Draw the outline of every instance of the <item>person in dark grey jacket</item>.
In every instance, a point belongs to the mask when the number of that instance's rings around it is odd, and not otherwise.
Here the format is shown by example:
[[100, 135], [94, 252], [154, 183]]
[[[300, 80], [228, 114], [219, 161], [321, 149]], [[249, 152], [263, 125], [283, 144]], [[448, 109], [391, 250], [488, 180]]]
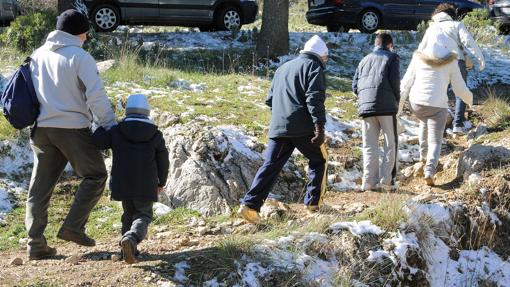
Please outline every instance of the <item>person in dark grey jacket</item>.
[[111, 196], [113, 200], [121, 201], [124, 211], [122, 218], [122, 237], [121, 242], [123, 258], [128, 263], [135, 263], [136, 246], [145, 238], [149, 224], [152, 220], [152, 212], [153, 202], [158, 202], [158, 194], [162, 192], [167, 180], [169, 168], [169, 156], [163, 136], [156, 125], [148, 118], [150, 109], [145, 95], [131, 95], [128, 99], [126, 110], [126, 118], [108, 131], [101, 127], [94, 132], [94, 140], [99, 149], [113, 149], [113, 162], [110, 183]]
[[266, 149], [266, 159], [263, 165], [258, 171], [248, 192], [242, 200], [242, 204], [238, 212], [239, 216], [252, 223], [260, 223], [258, 212], [266, 199], [280, 172], [296, 147], [309, 161], [309, 166], [307, 192], [304, 201], [308, 210], [312, 212], [317, 211], [326, 186], [327, 166], [327, 154], [325, 144], [324, 126], [326, 122], [325, 101], [326, 80], [323, 69], [327, 60], [328, 50], [326, 44], [316, 35], [309, 40], [298, 58], [284, 64], [276, 72], [266, 102], [272, 111], [269, 135], [269, 142]]
[[[396, 184], [398, 146], [397, 122], [396, 115], [398, 111], [400, 96], [400, 65], [399, 56], [392, 52], [393, 46], [393, 40], [389, 34], [383, 33], [376, 36], [374, 51], [368, 55], [360, 62], [353, 79], [352, 87], [353, 91], [358, 97], [358, 115], [364, 119], [362, 129], [364, 170], [363, 174], [362, 191], [374, 190], [380, 187], [387, 189], [394, 189]], [[385, 138], [383, 162], [379, 167], [379, 136], [382, 129]]]

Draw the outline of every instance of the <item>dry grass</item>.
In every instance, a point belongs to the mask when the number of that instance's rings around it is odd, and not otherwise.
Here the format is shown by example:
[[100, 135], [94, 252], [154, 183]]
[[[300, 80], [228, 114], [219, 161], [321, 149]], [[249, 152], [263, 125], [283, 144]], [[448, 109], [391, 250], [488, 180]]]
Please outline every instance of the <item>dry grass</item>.
[[487, 90], [488, 98], [483, 104], [479, 112], [485, 123], [492, 129], [502, 130], [510, 127], [510, 105], [507, 99], [499, 96], [492, 90]]

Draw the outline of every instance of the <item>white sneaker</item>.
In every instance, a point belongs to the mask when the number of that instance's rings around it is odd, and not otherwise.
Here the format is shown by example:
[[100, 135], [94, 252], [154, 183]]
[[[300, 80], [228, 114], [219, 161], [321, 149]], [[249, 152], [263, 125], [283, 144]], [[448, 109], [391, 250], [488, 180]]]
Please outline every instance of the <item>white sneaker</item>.
[[465, 129], [463, 128], [465, 127], [454, 127], [453, 129], [453, 133], [457, 135], [465, 135], [466, 133]]

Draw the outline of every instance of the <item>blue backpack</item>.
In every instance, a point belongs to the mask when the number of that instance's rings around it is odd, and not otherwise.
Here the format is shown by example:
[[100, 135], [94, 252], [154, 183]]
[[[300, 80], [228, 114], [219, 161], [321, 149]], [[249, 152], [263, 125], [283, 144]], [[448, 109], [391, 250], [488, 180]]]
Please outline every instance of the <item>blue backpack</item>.
[[3, 114], [12, 126], [17, 129], [22, 129], [32, 125], [36, 126], [36, 122], [40, 111], [40, 104], [37, 98], [36, 92], [31, 78], [30, 63], [32, 59], [29, 56], [17, 71], [16, 71], [8, 82], [3, 93], [0, 98], [0, 103], [3, 107]]

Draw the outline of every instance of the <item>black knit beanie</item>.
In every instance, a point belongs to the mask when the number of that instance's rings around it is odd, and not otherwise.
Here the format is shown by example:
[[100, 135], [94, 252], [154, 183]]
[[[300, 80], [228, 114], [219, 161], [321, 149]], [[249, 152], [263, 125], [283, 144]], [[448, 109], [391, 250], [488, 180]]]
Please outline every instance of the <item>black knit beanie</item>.
[[73, 35], [79, 35], [88, 32], [90, 28], [88, 18], [84, 15], [76, 10], [70, 9], [65, 11], [59, 16], [58, 16], [56, 29], [62, 31], [66, 32]]

